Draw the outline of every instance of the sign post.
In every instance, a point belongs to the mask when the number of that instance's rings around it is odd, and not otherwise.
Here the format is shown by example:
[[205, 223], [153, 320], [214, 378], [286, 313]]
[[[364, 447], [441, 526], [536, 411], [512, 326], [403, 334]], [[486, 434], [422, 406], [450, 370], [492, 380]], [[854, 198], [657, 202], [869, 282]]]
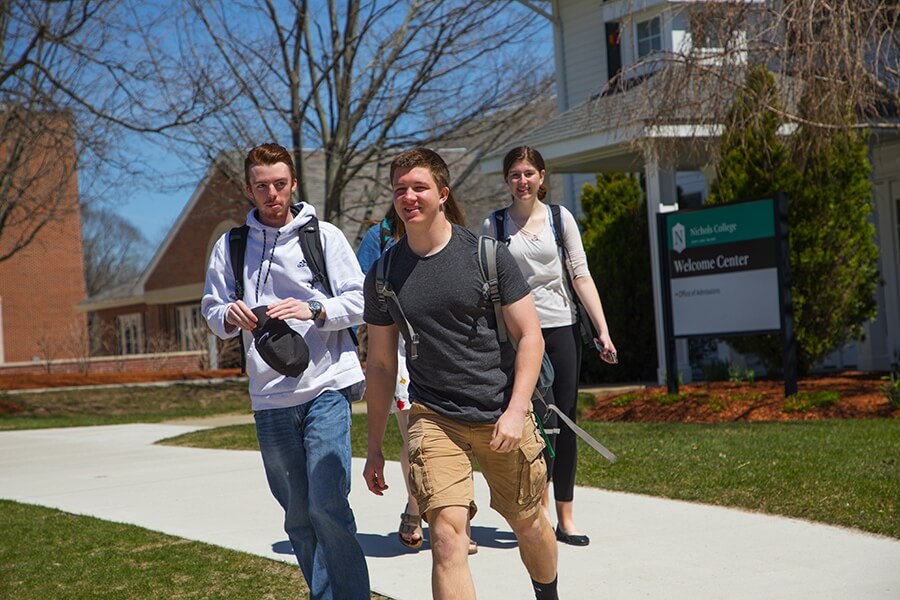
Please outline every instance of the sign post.
[[787, 232], [787, 203], [784, 194], [778, 193], [771, 197], [658, 215], [662, 283], [667, 353], [667, 385], [670, 393], [677, 393], [677, 378], [674, 355], [674, 340], [678, 338], [764, 334], [779, 332], [782, 338], [786, 397], [796, 392], [796, 342], [794, 334]]

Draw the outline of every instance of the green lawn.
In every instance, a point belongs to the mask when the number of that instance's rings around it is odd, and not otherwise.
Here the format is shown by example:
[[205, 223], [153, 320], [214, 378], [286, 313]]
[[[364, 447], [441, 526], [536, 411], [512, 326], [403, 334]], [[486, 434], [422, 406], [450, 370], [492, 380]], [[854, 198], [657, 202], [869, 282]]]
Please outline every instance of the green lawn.
[[41, 600], [57, 598], [95, 600], [221, 598], [244, 599], [308, 598], [308, 589], [297, 566], [201, 543], [189, 541], [141, 528], [8, 501], [0, 501], [0, 598]]
[[900, 538], [900, 420], [835, 420], [780, 423], [710, 424], [638, 424], [582, 423], [586, 430], [617, 452], [620, 460], [612, 466], [585, 445], [580, 446], [578, 483], [602, 488], [748, 509], [849, 527]]
[[[71, 514], [48, 508], [0, 500], [0, 597], [21, 600], [42, 600], [62, 598], [69, 600], [224, 599], [262, 599], [309, 598], [308, 588], [296, 563], [277, 561], [203, 543], [185, 540], [139, 527]], [[383, 596], [372, 593], [371, 599], [388, 600]]]
[[204, 384], [177, 383], [165, 386], [128, 386], [12, 394], [0, 392], [0, 430], [101, 425], [142, 422], [150, 423], [182, 418], [210, 416], [233, 413], [250, 414], [246, 381], [233, 381], [224, 383]]

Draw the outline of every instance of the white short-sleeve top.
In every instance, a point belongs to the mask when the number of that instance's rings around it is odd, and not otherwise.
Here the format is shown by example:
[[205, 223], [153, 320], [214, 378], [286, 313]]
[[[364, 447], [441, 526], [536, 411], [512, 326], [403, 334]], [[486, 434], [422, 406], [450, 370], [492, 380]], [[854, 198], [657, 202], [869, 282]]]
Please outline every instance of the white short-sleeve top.
[[[560, 206], [562, 228], [561, 239], [566, 248], [568, 259], [566, 265], [568, 273], [564, 272], [562, 257], [555, 239], [549, 205], [545, 224], [541, 231], [522, 230], [506, 213], [504, 221], [511, 251], [531, 290], [542, 328], [560, 327], [572, 325], [576, 319], [574, 304], [566, 278], [570, 276], [574, 278], [590, 275], [579, 229], [574, 217], [566, 207]], [[482, 229], [483, 234], [497, 237], [493, 213], [485, 219]]]

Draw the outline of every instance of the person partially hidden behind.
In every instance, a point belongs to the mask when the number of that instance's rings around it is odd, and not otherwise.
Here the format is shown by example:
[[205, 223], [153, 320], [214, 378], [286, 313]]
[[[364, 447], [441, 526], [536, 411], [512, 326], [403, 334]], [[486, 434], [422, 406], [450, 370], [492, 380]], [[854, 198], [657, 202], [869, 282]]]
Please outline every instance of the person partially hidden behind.
[[[369, 270], [365, 282], [365, 315], [369, 339], [366, 380], [369, 438], [364, 477], [370, 492], [381, 496], [386, 489], [382, 445], [397, 374], [397, 348], [401, 330], [407, 350], [412, 406], [409, 419], [410, 484], [429, 527], [432, 553], [432, 595], [439, 600], [475, 599], [475, 586], [468, 564], [467, 524], [474, 499], [471, 457], [476, 457], [490, 489], [491, 506], [506, 519], [517, 539], [521, 558], [529, 574], [537, 599], [557, 599], [557, 545], [552, 527], [539, 503], [546, 483], [546, 466], [542, 452], [544, 445], [531, 413], [531, 400], [544, 352], [540, 324], [528, 286], [505, 246], [498, 246], [497, 260], [503, 318], [518, 350], [508, 343], [500, 343], [492, 304], [482, 296], [483, 277], [478, 258], [479, 240], [472, 232], [451, 222], [458, 207], [449, 187], [449, 170], [441, 157], [430, 149], [418, 148], [399, 154], [390, 167], [394, 206], [408, 233], [379, 260], [391, 262], [385, 281], [397, 296], [397, 302], [387, 301], [376, 287], [378, 265]], [[412, 351], [407, 323], [417, 335], [416, 352]]]
[[[284, 510], [284, 527], [313, 599], [332, 600], [366, 600], [371, 597], [366, 559], [356, 537], [356, 522], [348, 500], [351, 478], [350, 425], [350, 388], [364, 380], [349, 327], [361, 323], [363, 307], [362, 274], [349, 243], [339, 229], [325, 222], [319, 223], [328, 275], [334, 295], [328, 295], [307, 264], [299, 239], [299, 230], [315, 216], [315, 209], [307, 204], [292, 205], [292, 196], [298, 185], [290, 152], [276, 144], [264, 144], [251, 150], [245, 160], [246, 191], [255, 206], [247, 216], [248, 233], [243, 278], [244, 297], [237, 297], [227, 233], [216, 242], [210, 258], [201, 310], [212, 331], [222, 339], [243, 335], [251, 401], [262, 459], [270, 490]], [[277, 363], [280, 342], [292, 341], [303, 359], [290, 370]]]

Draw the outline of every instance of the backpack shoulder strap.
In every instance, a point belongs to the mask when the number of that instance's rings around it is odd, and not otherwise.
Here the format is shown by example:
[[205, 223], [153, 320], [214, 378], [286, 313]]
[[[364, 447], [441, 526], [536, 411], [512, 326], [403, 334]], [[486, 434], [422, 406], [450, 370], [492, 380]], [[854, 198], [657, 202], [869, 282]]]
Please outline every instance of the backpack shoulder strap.
[[563, 230], [560, 205], [556, 204], [549, 204], [548, 207], [550, 214], [550, 223], [556, 244], [561, 249], [565, 252], [565, 247], [562, 238], [562, 234]]
[[375, 275], [375, 283], [376, 291], [380, 308], [384, 309], [387, 294], [390, 290], [387, 278], [390, 271], [390, 264], [391, 257], [388, 256], [389, 252], [385, 252], [377, 259], [374, 265]]
[[[245, 225], [231, 229], [228, 237], [230, 258], [235, 285], [235, 299], [243, 300], [244, 293], [243, 278], [243, 274], [249, 226]], [[246, 355], [244, 344], [243, 332], [239, 332], [238, 335], [241, 350], [240, 354], [241, 358], [241, 373], [246, 373]]]
[[410, 342], [407, 348], [409, 360], [416, 360], [418, 356], [419, 337], [408, 320], [392, 287], [388, 278], [393, 257], [397, 247], [396, 245], [386, 251], [375, 263], [375, 287], [380, 308], [385, 311], [387, 298], [391, 298], [399, 311], [403, 322], [398, 324], [405, 329]]
[[303, 254], [313, 274], [313, 283], [318, 282], [324, 287], [329, 296], [334, 295], [327, 273], [327, 268], [319, 228], [319, 223], [317, 218], [313, 215], [305, 225], [300, 228], [300, 242]]
[[591, 345], [596, 335], [592, 324], [574, 287], [571, 276], [568, 269], [568, 252], [562, 238], [563, 229], [560, 205], [554, 204], [550, 204], [548, 207], [551, 217], [551, 224], [557, 245], [560, 252], [560, 256], [563, 263], [562, 267], [566, 275], [565, 278], [570, 295], [576, 306], [576, 324], [578, 324], [585, 344]]
[[508, 245], [510, 240], [506, 233], [506, 209], [498, 209], [492, 213], [495, 229], [495, 239], [500, 241]]
[[228, 242], [233, 275], [235, 282], [235, 293], [236, 299], [243, 299], [244, 292], [243, 285], [243, 273], [247, 240], [250, 226], [244, 225], [243, 226], [232, 228], [229, 233]]
[[[307, 223], [300, 228], [299, 236], [302, 252], [313, 274], [313, 283], [319, 282], [329, 296], [335, 297], [327, 271], [327, 264], [322, 243], [318, 219], [313, 215]], [[358, 345], [358, 339], [353, 329], [348, 329], [354, 345]]]
[[562, 263], [563, 270], [567, 274], [566, 279], [573, 298], [577, 298], [568, 272], [567, 261], [568, 263], [568, 252], [562, 237], [563, 229], [560, 204], [549, 204], [548, 209], [550, 216], [550, 224], [558, 249]]
[[497, 326], [498, 338], [501, 343], [508, 341], [508, 334], [502, 312], [497, 263], [497, 248], [498, 240], [485, 236], [479, 236], [479, 265], [485, 282], [484, 284], [483, 293], [493, 304]]

